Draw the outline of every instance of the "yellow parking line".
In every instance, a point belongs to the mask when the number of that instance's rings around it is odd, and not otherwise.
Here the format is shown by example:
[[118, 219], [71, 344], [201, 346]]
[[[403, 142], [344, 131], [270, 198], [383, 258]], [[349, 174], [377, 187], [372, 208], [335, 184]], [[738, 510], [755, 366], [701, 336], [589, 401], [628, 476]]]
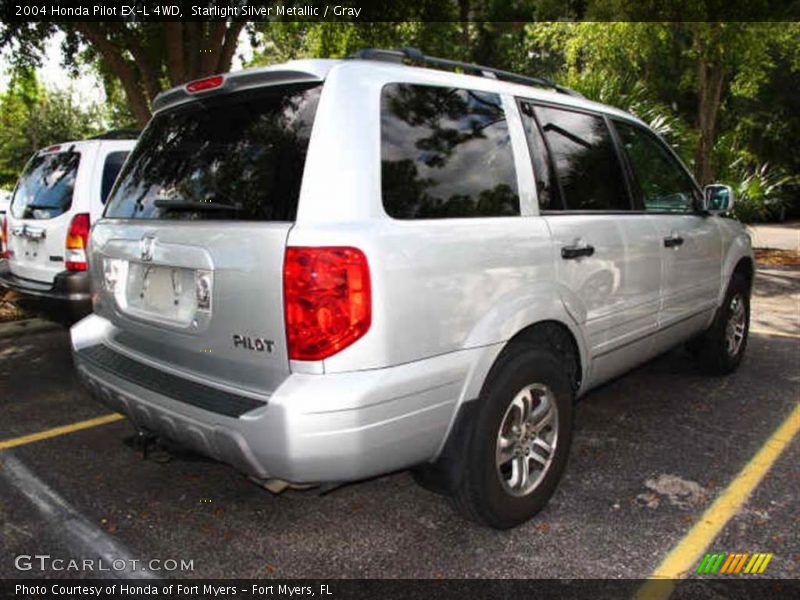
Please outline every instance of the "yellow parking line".
[[675, 581], [694, 569], [699, 559], [727, 523], [745, 503], [751, 494], [800, 429], [800, 405], [798, 403], [786, 419], [709, 508], [705, 512], [697, 523], [670, 552], [652, 575], [650, 580], [642, 586], [636, 596], [637, 600], [666, 600], [675, 588]]
[[59, 436], [77, 431], [91, 428], [124, 419], [124, 415], [113, 413], [107, 415], [47, 430], [40, 432], [6, 440], [0, 440], [0, 450], [8, 449]]
[[800, 339], [800, 334], [785, 332], [764, 328], [750, 328], [749, 332], [755, 334], [760, 335], [764, 335]]

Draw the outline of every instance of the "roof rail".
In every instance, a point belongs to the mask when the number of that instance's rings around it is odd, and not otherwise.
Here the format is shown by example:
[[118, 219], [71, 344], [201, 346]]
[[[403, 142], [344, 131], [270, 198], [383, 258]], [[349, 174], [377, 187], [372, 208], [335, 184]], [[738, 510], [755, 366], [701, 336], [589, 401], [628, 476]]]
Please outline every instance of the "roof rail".
[[141, 132], [140, 130], [129, 128], [121, 128], [108, 131], [92, 137], [88, 139], [95, 140], [134, 140], [138, 138]]
[[529, 77], [506, 71], [476, 64], [429, 56], [414, 48], [407, 47], [398, 49], [381, 49], [373, 48], [361, 49], [350, 56], [355, 59], [372, 60], [400, 63], [408, 62], [417, 63], [422, 65], [447, 69], [459, 69], [482, 76], [525, 85], [534, 85], [546, 87], [570, 96], [583, 97], [579, 92], [558, 84], [549, 79], [537, 77]]

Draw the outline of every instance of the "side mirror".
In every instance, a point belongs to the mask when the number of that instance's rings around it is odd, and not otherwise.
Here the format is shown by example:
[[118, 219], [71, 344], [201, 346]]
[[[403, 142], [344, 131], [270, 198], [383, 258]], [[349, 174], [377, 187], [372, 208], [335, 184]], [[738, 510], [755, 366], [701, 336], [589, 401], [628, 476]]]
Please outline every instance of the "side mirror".
[[711, 184], [704, 187], [704, 209], [708, 212], [715, 215], [723, 213], [732, 209], [735, 201], [733, 189], [729, 186], [720, 184]]

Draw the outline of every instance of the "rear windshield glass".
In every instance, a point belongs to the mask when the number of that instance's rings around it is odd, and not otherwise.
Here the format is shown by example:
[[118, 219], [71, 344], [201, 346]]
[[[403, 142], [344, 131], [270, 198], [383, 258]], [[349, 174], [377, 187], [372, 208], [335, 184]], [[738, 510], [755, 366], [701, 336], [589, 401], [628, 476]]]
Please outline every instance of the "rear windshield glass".
[[80, 161], [80, 154], [72, 151], [36, 155], [28, 164], [19, 181], [12, 200], [11, 212], [16, 219], [49, 219], [57, 217], [68, 211], [71, 207], [74, 187]]
[[301, 84], [266, 88], [253, 92], [242, 92], [191, 103], [156, 116], [144, 131], [118, 179], [107, 206], [105, 217], [141, 219], [216, 219], [279, 221], [293, 221], [296, 216], [300, 187], [311, 130], [322, 85]]

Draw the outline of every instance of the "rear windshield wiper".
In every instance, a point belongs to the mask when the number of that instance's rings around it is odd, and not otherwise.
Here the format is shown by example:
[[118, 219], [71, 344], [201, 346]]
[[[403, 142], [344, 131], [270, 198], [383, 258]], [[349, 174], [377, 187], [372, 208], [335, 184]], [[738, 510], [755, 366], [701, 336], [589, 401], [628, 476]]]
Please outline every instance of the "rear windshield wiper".
[[27, 209], [60, 209], [62, 208], [58, 205], [54, 205], [40, 204], [32, 203], [34, 204], [28, 204], [24, 207]]
[[238, 212], [244, 210], [241, 206], [234, 205], [216, 202], [205, 202], [180, 200], [174, 201], [170, 200], [158, 199], [154, 201], [154, 207], [175, 211], [233, 211]]

